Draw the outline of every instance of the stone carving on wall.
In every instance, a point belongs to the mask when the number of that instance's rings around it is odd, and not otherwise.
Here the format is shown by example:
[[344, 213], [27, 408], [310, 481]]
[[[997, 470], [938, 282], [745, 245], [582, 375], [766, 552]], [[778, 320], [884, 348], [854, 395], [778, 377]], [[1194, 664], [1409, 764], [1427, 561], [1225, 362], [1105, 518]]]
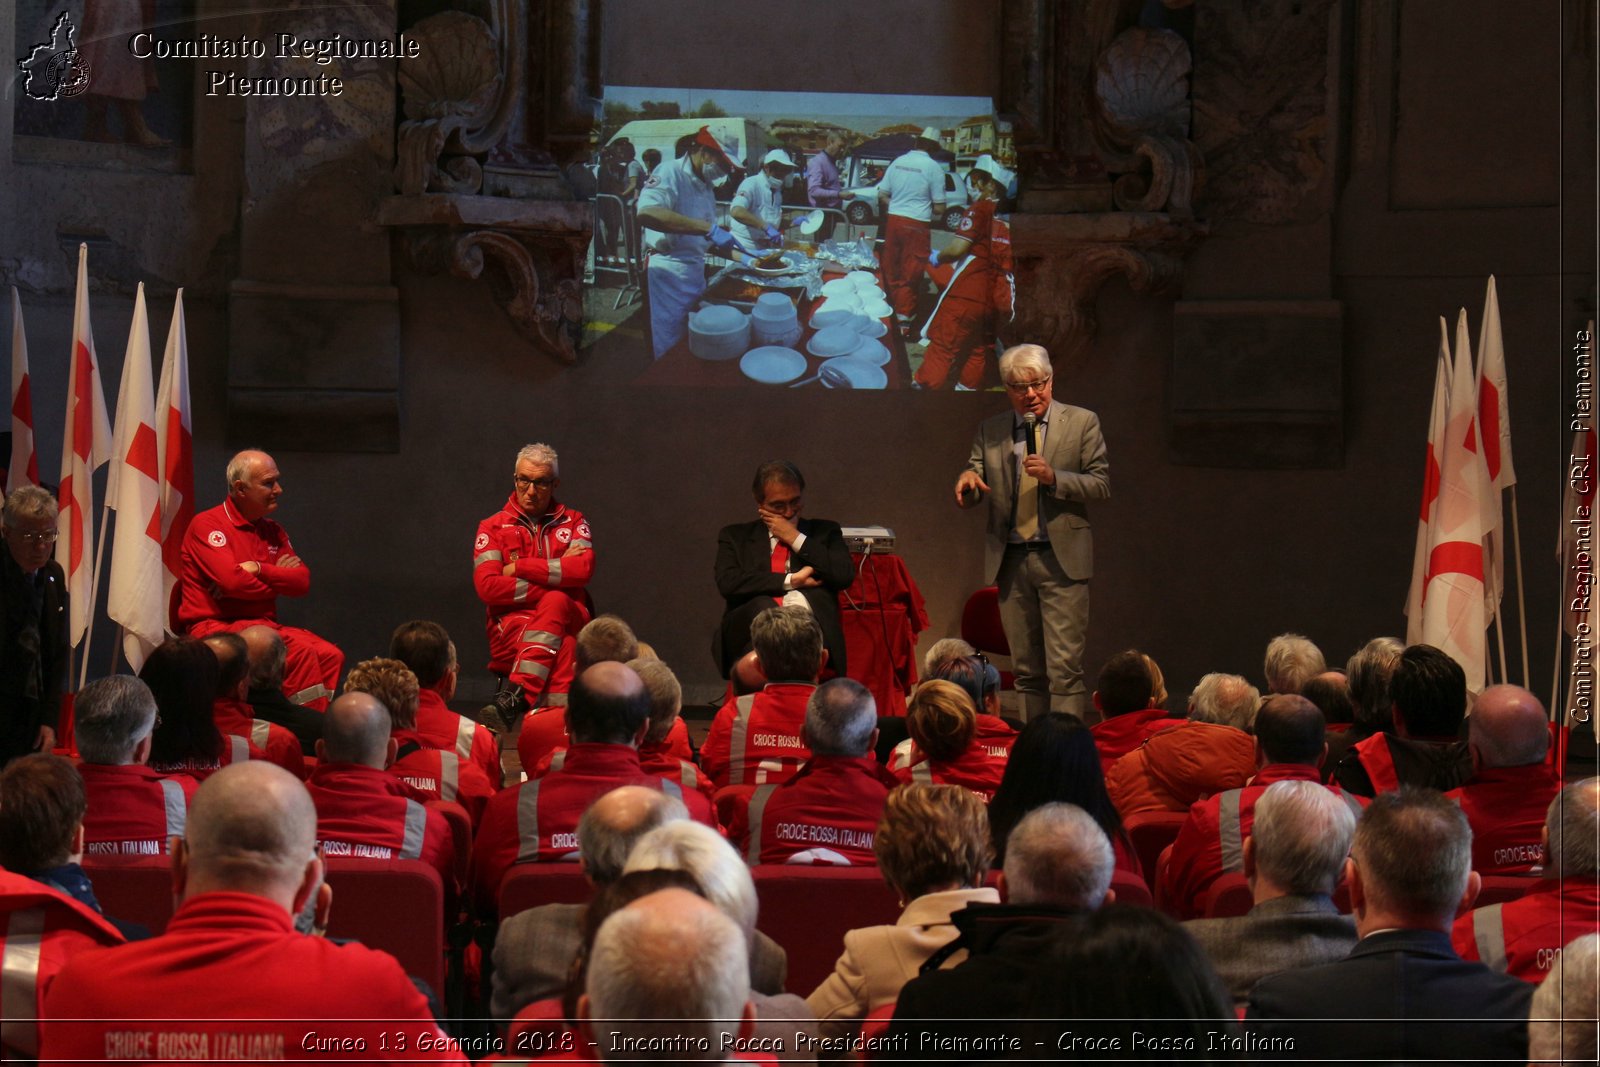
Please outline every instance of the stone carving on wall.
[[1176, 219], [1193, 218], [1193, 193], [1201, 162], [1199, 152], [1189, 138], [1189, 77], [1191, 65], [1188, 46], [1178, 34], [1169, 31], [1135, 28], [1122, 32], [1101, 56], [1095, 71], [1095, 96], [1099, 131], [1120, 154], [1107, 159], [1107, 169], [1120, 175], [1114, 185], [1115, 206], [1126, 211], [1165, 211]]
[[[383, 204], [379, 222], [396, 228], [412, 264], [420, 270], [482, 281], [516, 328], [538, 349], [564, 362], [574, 362], [582, 315], [580, 279], [591, 228], [590, 208], [573, 200], [543, 140], [570, 141], [576, 113], [595, 106], [587, 91], [593, 80], [577, 66], [590, 51], [578, 37], [593, 32], [589, 0], [556, 0], [538, 7], [538, 20], [530, 24], [525, 0], [489, 0], [487, 20], [462, 11], [445, 11], [419, 20], [411, 29], [427, 59], [401, 71], [405, 120], [399, 127], [395, 183], [400, 193]], [[528, 56], [544, 55], [552, 69], [534, 70]]]

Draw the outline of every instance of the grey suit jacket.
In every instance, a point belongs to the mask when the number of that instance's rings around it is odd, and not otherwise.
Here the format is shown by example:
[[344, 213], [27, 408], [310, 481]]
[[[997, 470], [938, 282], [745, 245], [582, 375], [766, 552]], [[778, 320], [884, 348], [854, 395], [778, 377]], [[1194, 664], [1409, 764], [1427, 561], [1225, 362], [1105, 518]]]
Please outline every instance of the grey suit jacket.
[[[1047, 412], [1047, 430], [1042, 454], [1056, 474], [1056, 485], [1040, 489], [1040, 516], [1055, 555], [1069, 579], [1088, 580], [1093, 575], [1093, 546], [1086, 502], [1110, 498], [1109, 471], [1105, 444], [1097, 415], [1089, 410], [1052, 401]], [[1014, 413], [1008, 410], [983, 421], [973, 442], [968, 465], [991, 488], [985, 546], [985, 575], [991, 584], [996, 580], [1012, 524], [1017, 466], [1013, 450]]]
[[1323, 896], [1284, 896], [1257, 904], [1245, 916], [1192, 920], [1182, 923], [1213, 963], [1237, 1005], [1246, 1002], [1251, 987], [1263, 977], [1296, 968], [1318, 965], [1345, 958], [1356, 943], [1356, 931], [1352, 918], [1340, 914], [1330, 898]]

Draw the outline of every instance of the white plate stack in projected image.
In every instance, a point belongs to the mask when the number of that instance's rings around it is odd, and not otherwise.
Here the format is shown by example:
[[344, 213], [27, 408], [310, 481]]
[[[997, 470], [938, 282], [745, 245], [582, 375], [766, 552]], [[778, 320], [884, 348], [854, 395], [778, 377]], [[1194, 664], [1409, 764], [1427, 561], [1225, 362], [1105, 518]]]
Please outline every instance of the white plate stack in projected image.
[[856, 389], [885, 389], [887, 382], [887, 375], [883, 368], [868, 361], [857, 358], [853, 355], [830, 359], [825, 362], [820, 374], [823, 385], [829, 388], [845, 388], [846, 386], [834, 383], [839, 374], [850, 384], [846, 387]]
[[813, 355], [824, 358], [829, 358], [848, 355], [866, 340], [849, 323], [820, 330], [813, 335], [807, 344], [807, 350]]
[[872, 339], [882, 338], [888, 331], [888, 326], [879, 319], [871, 319], [859, 314], [855, 319], [854, 327], [865, 337]]
[[892, 356], [889, 349], [877, 340], [864, 338], [860, 344], [848, 354], [848, 358], [860, 360], [876, 366], [882, 366], [887, 364]]
[[795, 349], [779, 346], [762, 346], [748, 351], [740, 359], [740, 369], [747, 377], [764, 384], [783, 384], [797, 379], [804, 373], [807, 366], [806, 357]]

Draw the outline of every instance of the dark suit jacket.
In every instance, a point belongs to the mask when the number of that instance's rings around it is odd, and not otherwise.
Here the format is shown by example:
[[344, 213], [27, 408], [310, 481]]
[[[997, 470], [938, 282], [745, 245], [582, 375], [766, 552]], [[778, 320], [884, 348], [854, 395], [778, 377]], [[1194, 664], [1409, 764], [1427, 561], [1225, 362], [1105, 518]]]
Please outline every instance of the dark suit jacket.
[[1191, 920], [1183, 924], [1211, 960], [1237, 1005], [1244, 1003], [1252, 986], [1264, 977], [1284, 971], [1333, 962], [1345, 958], [1357, 942], [1353, 919], [1340, 914], [1330, 898], [1323, 896], [1284, 896], [1259, 903], [1244, 916]]
[[[719, 535], [715, 572], [718, 590], [727, 602], [717, 651], [720, 669], [725, 677], [735, 661], [748, 650], [750, 621], [783, 594], [783, 575], [771, 571], [771, 551], [766, 526], [760, 521], [724, 526]], [[802, 518], [796, 524], [806, 539], [798, 552], [790, 553], [790, 573], [809, 565], [822, 586], [801, 591], [820, 625], [829, 655], [829, 666], [842, 677], [846, 672], [845, 645], [837, 598], [854, 580], [854, 567], [837, 522]]]
[[1437, 931], [1395, 930], [1371, 934], [1360, 941], [1345, 960], [1286, 972], [1261, 980], [1250, 993], [1246, 1024], [1253, 1035], [1269, 1038], [1295, 1038], [1295, 1060], [1317, 1055], [1373, 1062], [1482, 1060], [1527, 1061], [1527, 1018], [1534, 986], [1494, 972], [1480, 963], [1462, 960], [1451, 947], [1449, 934]]
[[[41, 568], [42, 580], [38, 654], [24, 648], [18, 638], [32, 606], [28, 581], [7, 548], [0, 546], [0, 763], [31, 750], [41, 724], [57, 728], [62, 699], [67, 687], [69, 646], [67, 641], [68, 595], [63, 569], [53, 559]], [[29, 696], [30, 678], [34, 680], [36, 691]]]

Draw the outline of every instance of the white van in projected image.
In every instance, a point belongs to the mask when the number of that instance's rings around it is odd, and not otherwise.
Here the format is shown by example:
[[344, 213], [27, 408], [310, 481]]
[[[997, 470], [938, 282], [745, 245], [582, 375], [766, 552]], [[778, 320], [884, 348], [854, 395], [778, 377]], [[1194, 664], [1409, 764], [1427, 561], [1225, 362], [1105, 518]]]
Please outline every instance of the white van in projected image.
[[752, 161], [758, 161], [768, 148], [768, 137], [762, 125], [753, 119], [734, 117], [706, 118], [639, 119], [625, 123], [608, 141], [607, 145], [620, 138], [628, 139], [641, 157], [651, 147], [660, 152], [663, 160], [676, 159], [675, 147], [680, 138], [695, 134], [703, 126], [720, 139], [736, 146], [738, 162], [748, 170]]

